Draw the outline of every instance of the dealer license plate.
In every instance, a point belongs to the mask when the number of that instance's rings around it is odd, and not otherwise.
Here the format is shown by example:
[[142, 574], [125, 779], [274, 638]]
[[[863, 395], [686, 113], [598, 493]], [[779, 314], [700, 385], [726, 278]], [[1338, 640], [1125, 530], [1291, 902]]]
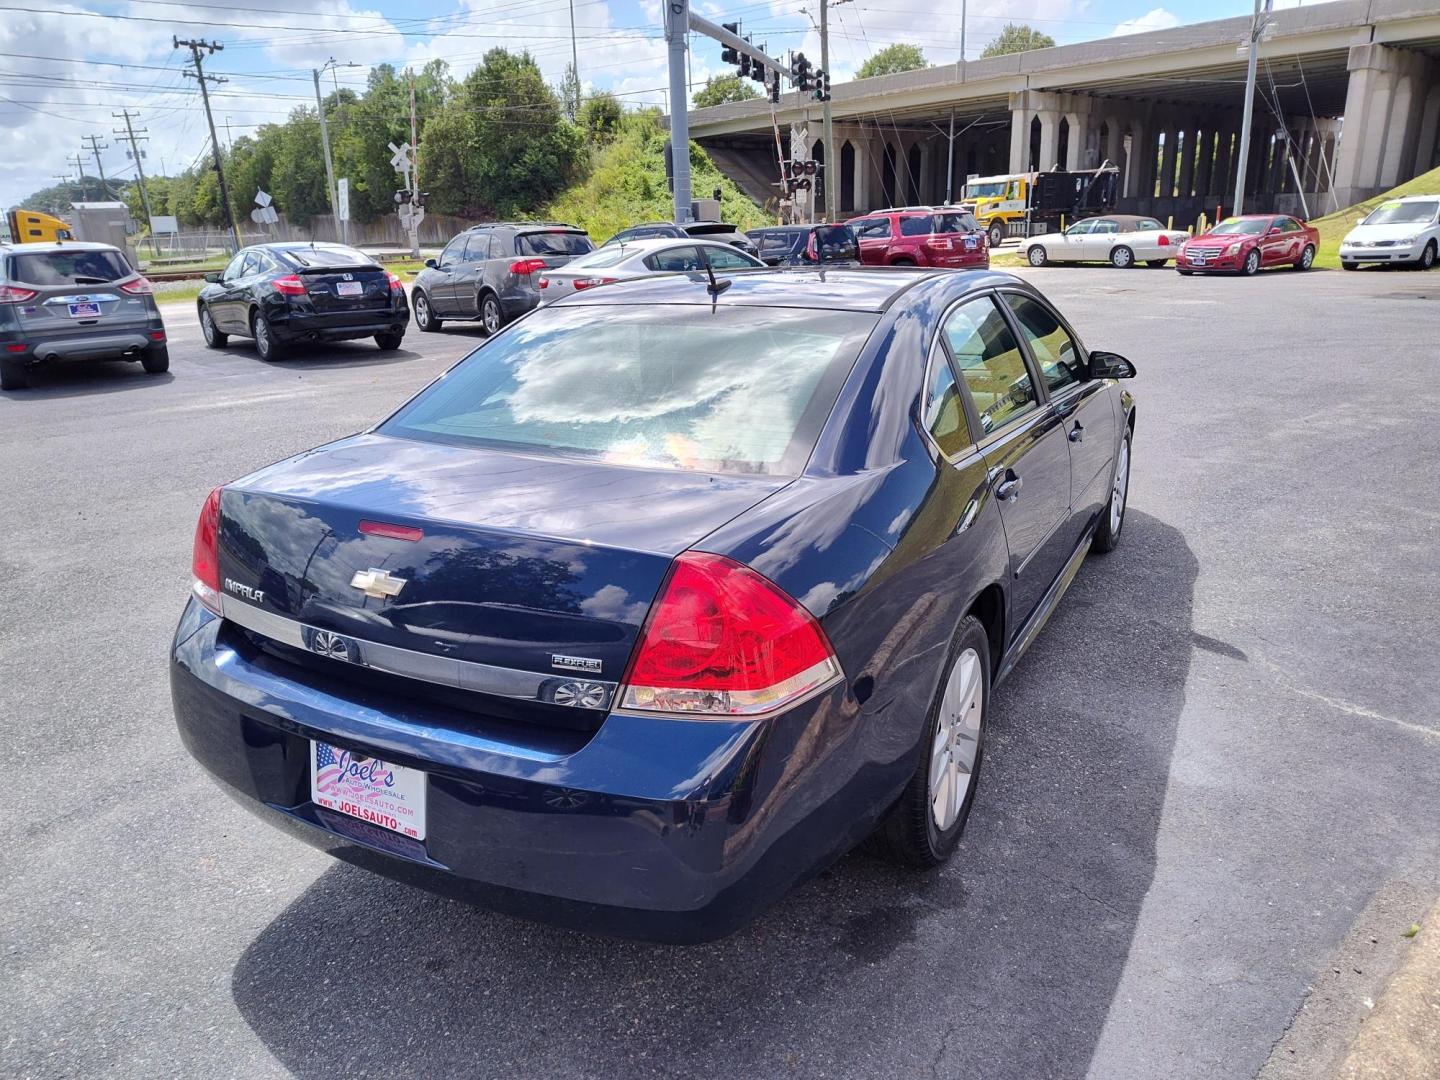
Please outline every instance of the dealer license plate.
[[337, 284], [337, 295], [344, 297], [351, 297], [363, 295], [365, 285], [361, 282], [351, 281], [342, 281]]
[[416, 840], [424, 840], [426, 833], [427, 774], [420, 770], [394, 765], [319, 741], [311, 741], [311, 800], [317, 805], [370, 823]]
[[98, 318], [101, 313], [98, 302], [78, 302], [68, 304], [69, 315], [73, 318]]

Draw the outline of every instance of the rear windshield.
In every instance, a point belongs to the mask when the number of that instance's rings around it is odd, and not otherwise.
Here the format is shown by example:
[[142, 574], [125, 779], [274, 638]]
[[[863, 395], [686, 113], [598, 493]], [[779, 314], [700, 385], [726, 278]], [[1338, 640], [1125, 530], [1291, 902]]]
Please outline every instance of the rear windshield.
[[517, 240], [518, 253], [523, 255], [546, 256], [572, 256], [584, 254], [593, 250], [594, 246], [587, 235], [583, 233], [554, 231], [528, 233], [520, 235]]
[[859, 349], [879, 318], [875, 314], [757, 307], [583, 305], [543, 308], [480, 348], [382, 424], [380, 432], [392, 436], [481, 447], [555, 451], [612, 463], [704, 471], [794, 475], [802, 469]]
[[1440, 202], [1432, 201], [1403, 202], [1392, 200], [1380, 205], [1363, 220], [1362, 224], [1367, 225], [1396, 224], [1416, 224], [1429, 222], [1436, 215]]
[[567, 265], [567, 269], [602, 268], [613, 266], [637, 253], [637, 248], [622, 241], [601, 248], [577, 258]]
[[320, 267], [370, 265], [375, 262], [370, 257], [355, 249], [342, 245], [328, 244], [319, 244], [296, 248], [279, 249], [279, 253], [284, 259], [303, 267]]
[[86, 251], [61, 251], [17, 254], [10, 257], [8, 275], [11, 280], [41, 287], [99, 284], [106, 284], [132, 276], [134, 272], [120, 252], [111, 250], [90, 250]]
[[735, 234], [739, 231], [734, 225], [721, 222], [713, 222], [711, 223], [696, 223], [685, 226], [685, 231], [692, 236], [706, 236], [722, 234]]

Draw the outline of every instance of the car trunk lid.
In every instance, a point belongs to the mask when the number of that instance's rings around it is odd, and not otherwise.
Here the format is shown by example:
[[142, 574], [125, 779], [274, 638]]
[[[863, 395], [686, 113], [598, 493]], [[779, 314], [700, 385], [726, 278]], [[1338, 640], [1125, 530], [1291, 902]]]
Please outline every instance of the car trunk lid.
[[146, 292], [131, 292], [125, 287], [138, 285], [147, 289], [143, 278], [128, 265], [117, 251], [57, 247], [55, 251], [25, 252], [9, 255], [7, 274], [12, 289], [31, 296], [11, 301], [21, 332], [38, 335], [69, 331], [79, 332], [146, 329], [151, 318]]
[[335, 312], [381, 310], [388, 309], [392, 303], [388, 272], [377, 266], [354, 265], [350, 266], [309, 266], [301, 268], [295, 275], [302, 283], [310, 303], [317, 312]]

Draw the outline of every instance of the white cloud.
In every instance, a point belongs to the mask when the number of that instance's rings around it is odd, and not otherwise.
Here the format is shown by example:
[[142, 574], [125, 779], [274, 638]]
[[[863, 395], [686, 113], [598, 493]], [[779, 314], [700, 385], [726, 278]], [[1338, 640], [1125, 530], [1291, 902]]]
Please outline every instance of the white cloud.
[[1150, 31], [1168, 29], [1178, 25], [1180, 21], [1178, 17], [1164, 8], [1155, 8], [1138, 17], [1118, 23], [1112, 32], [1112, 36], [1119, 36]]

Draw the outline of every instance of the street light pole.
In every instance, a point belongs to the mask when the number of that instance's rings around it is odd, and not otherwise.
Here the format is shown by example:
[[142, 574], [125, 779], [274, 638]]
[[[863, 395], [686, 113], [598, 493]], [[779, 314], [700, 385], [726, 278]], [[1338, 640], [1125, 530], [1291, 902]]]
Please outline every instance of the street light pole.
[[1238, 158], [1238, 163], [1232, 213], [1237, 216], [1243, 213], [1247, 169], [1250, 147], [1254, 94], [1256, 86], [1258, 46], [1261, 35], [1268, 21], [1265, 17], [1270, 9], [1270, 0], [1256, 0], [1249, 36], [1247, 71]]
[[[841, 173], [835, 142], [831, 103], [828, 87], [822, 101], [822, 131], [825, 159], [824, 183], [825, 189], [825, 213], [827, 222], [835, 223], [838, 219], [839, 193], [838, 189]], [[826, 76], [827, 85], [831, 75], [828, 27], [828, 9], [830, 0], [820, 0], [820, 27], [821, 67]]]
[[323, 149], [327, 180], [327, 194], [337, 231], [337, 235], [342, 242], [346, 241], [344, 226], [339, 220], [338, 201], [327, 122], [320, 87], [320, 77], [325, 71], [337, 66], [337, 61], [332, 57], [320, 68], [312, 70]]

